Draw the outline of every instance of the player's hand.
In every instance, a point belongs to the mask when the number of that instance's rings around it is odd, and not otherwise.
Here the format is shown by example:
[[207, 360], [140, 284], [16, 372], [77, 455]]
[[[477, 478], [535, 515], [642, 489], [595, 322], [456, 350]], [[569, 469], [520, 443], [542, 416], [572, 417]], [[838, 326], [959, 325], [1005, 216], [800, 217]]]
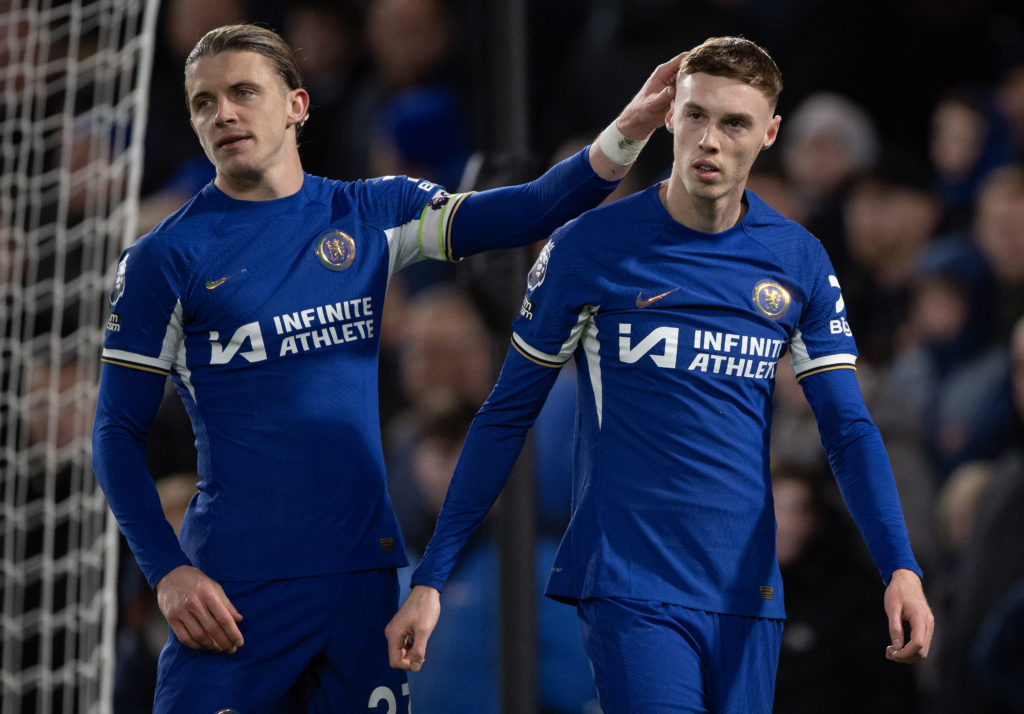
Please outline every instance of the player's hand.
[[191, 649], [207, 649], [214, 652], [226, 652], [232, 654], [245, 642], [237, 625], [243, 618], [227, 597], [219, 584], [199, 570], [191, 566], [179, 566], [168, 573], [156, 585], [158, 605], [179, 641]]
[[[886, 657], [893, 661], [903, 663], [914, 663], [926, 658], [928, 654], [934, 629], [934, 617], [925, 597], [920, 579], [916, 573], [905, 569], [895, 570], [884, 595], [884, 606], [888, 618], [891, 643], [886, 649]], [[905, 642], [904, 623], [909, 623], [909, 641]]]
[[413, 587], [407, 599], [385, 629], [385, 635], [387, 639], [390, 666], [397, 669], [419, 671], [424, 663], [427, 642], [435, 627], [440, 614], [440, 592], [434, 588], [420, 585]]
[[641, 140], [649, 138], [659, 127], [664, 126], [668, 112], [675, 94], [675, 83], [680, 64], [687, 53], [685, 52], [656, 67], [641, 89], [624, 108], [616, 120], [616, 125], [623, 135], [631, 139]]

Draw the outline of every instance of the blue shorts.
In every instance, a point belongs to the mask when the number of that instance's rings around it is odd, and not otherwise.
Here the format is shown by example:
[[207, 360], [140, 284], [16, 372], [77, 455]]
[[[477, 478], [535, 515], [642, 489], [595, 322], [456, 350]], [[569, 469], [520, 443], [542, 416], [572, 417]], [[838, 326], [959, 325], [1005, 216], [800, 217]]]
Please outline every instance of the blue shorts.
[[270, 714], [358, 712], [379, 712], [383, 714], [409, 714], [409, 699], [406, 672], [390, 668], [384, 628], [398, 608], [398, 584], [394, 569], [337, 574], [280, 581], [220, 583], [243, 618], [239, 626], [246, 643], [232, 655], [185, 648], [172, 633], [160, 656], [154, 710], [155, 714], [212, 714], [231, 708], [242, 714]]
[[689, 609], [681, 606], [620, 598], [601, 598], [580, 601], [578, 609], [584, 648], [592, 664], [602, 711], [622, 714], [712, 713], [717, 714], [771, 714], [783, 625], [780, 620], [723, 615]]

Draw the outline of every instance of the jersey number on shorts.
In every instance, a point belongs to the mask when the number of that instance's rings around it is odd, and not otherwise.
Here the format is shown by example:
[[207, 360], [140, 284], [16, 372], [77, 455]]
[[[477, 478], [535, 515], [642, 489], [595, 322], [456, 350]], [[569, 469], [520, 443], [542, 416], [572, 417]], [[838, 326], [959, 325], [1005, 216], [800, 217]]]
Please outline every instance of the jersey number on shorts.
[[[384, 714], [399, 714], [397, 701], [393, 690], [389, 687], [383, 685], [379, 686], [371, 693], [368, 704], [368, 709], [372, 710], [376, 710], [381, 702], [386, 702], [387, 706]], [[409, 687], [408, 683], [402, 683], [402, 696], [408, 700], [409, 695]]]

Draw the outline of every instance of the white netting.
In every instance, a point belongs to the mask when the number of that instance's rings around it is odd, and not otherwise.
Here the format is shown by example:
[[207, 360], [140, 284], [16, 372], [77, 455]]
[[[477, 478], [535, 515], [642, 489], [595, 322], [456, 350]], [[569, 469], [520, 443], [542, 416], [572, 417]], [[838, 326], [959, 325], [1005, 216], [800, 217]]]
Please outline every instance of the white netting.
[[0, 713], [109, 712], [115, 619], [116, 533], [90, 467], [90, 434], [105, 306], [117, 254], [133, 235], [141, 162], [141, 145], [157, 6], [155, 0], [0, 0], [0, 438], [0, 604]]

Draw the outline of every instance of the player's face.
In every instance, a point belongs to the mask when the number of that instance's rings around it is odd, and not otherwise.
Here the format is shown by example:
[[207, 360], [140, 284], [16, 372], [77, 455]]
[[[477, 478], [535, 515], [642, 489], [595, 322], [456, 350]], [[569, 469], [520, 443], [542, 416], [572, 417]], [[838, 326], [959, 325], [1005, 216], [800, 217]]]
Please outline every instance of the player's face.
[[740, 200], [751, 168], [760, 151], [774, 143], [780, 120], [761, 91], [741, 81], [702, 73], [686, 75], [679, 83], [666, 123], [673, 136], [674, 159], [672, 181], [680, 182], [690, 196], [701, 201]]
[[192, 125], [208, 157], [217, 169], [218, 176], [248, 182], [257, 181], [280, 165], [297, 161], [298, 155], [294, 128], [303, 117], [308, 104], [308, 95], [301, 89], [289, 91], [269, 59], [261, 54], [245, 51], [230, 51], [198, 59], [186, 70], [186, 87]]

